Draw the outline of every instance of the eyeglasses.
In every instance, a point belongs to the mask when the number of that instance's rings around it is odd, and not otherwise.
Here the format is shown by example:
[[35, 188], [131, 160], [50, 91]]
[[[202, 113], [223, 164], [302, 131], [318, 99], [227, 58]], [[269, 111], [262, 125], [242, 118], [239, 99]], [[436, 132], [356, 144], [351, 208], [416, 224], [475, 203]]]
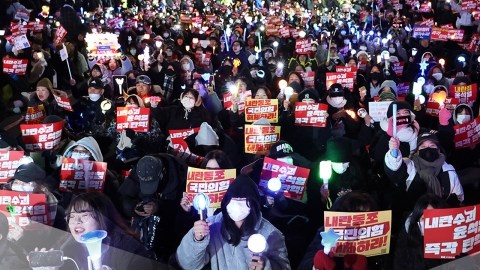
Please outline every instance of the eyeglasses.
[[74, 153], [85, 155], [90, 155], [90, 152], [87, 150], [78, 150], [76, 149], [71, 152]]
[[151, 81], [149, 77], [144, 75], [141, 75], [136, 78], [136, 83], [152, 84], [151, 83]]
[[84, 212], [80, 213], [72, 213], [66, 216], [65, 219], [68, 224], [74, 223], [76, 220], [80, 219], [81, 224], [82, 223], [85, 223], [89, 221], [92, 216], [91, 212]]

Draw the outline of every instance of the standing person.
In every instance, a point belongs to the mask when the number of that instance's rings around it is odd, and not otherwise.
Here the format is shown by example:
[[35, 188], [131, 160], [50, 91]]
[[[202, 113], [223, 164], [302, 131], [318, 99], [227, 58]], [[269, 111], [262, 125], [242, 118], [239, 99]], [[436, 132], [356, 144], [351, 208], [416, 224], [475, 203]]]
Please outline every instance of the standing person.
[[[186, 234], [177, 250], [176, 257], [178, 264], [184, 269], [200, 269], [210, 263], [211, 270], [224, 269], [254, 269], [258, 270], [269, 269], [290, 269], [290, 264], [287, 255], [284, 238], [281, 232], [262, 217], [260, 195], [256, 185], [247, 175], [239, 175], [230, 185], [221, 203], [222, 213], [209, 218], [205, 221], [201, 220], [196, 221], [193, 228]], [[260, 255], [254, 255], [247, 249], [247, 242], [250, 236], [255, 233], [264, 236], [268, 241], [268, 248]]]
[[8, 15], [13, 19], [17, 11], [21, 10], [26, 11], [27, 9], [23, 5], [19, 3], [19, 0], [13, 0], [11, 5], [10, 6], [6, 11], [7, 16]]
[[71, 40], [74, 40], [78, 38], [78, 35], [81, 31], [83, 27], [82, 23], [73, 6], [75, 5], [74, 0], [66, 0], [64, 5], [63, 6], [60, 10], [60, 16], [59, 20], [62, 26], [67, 32], [67, 38]]

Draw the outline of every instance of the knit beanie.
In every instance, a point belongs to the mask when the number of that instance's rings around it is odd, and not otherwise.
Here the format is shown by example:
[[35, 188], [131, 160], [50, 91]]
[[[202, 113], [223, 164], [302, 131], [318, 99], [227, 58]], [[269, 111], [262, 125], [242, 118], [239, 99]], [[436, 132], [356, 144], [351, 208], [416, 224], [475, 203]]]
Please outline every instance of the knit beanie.
[[382, 92], [379, 96], [379, 101], [386, 101], [387, 99], [391, 100], [396, 101], [397, 99], [394, 93], [390, 92]]
[[44, 78], [42, 79], [37, 83], [37, 87], [44, 87], [48, 89], [50, 91], [52, 91], [53, 87], [52, 83], [51, 82], [48, 78]]
[[46, 177], [46, 175], [45, 171], [32, 162], [32, 163], [23, 164], [18, 167], [14, 174], [13, 179], [16, 179], [26, 183], [34, 181], [44, 181]]
[[385, 80], [381, 85], [380, 89], [384, 89], [382, 88], [389, 86], [387, 87], [391, 87], [389, 88], [396, 93], [397, 91], [397, 87], [396, 83], [392, 80]]
[[215, 131], [213, 129], [207, 122], [203, 122], [201, 125], [199, 130], [195, 138], [196, 144], [197, 146], [201, 145], [208, 146], [219, 146], [219, 138]]
[[404, 101], [395, 101], [390, 104], [387, 110], [387, 118], [389, 118], [393, 116], [393, 105], [396, 104], [397, 106], [397, 111], [403, 109], [407, 109], [411, 111], [413, 111], [413, 110], [410, 104]]

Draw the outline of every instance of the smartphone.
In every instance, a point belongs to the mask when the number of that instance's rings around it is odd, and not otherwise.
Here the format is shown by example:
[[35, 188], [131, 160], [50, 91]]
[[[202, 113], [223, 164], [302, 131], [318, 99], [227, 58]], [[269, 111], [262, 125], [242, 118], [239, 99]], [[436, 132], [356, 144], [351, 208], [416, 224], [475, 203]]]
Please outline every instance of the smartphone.
[[64, 265], [63, 255], [63, 251], [59, 250], [52, 250], [50, 251], [41, 251], [37, 252], [33, 251], [29, 253], [28, 257], [30, 262], [30, 267], [34, 268], [35, 267], [60, 267]]

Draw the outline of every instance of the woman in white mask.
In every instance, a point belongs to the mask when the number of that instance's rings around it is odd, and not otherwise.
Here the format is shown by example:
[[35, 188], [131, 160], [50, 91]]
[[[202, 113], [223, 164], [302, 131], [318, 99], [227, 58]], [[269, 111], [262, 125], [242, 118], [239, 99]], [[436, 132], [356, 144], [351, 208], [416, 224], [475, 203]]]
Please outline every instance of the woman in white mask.
[[193, 75], [195, 67], [195, 66], [191, 58], [187, 56], [184, 56], [180, 62], [181, 64], [181, 72], [180, 72], [182, 80], [184, 81], [187, 86], [191, 87], [193, 83]]
[[430, 269], [447, 262], [445, 260], [425, 259], [424, 256], [424, 226], [425, 228], [424, 210], [449, 208], [446, 202], [440, 197], [433, 195], [425, 195], [416, 202], [413, 210], [402, 227], [397, 242], [394, 257], [394, 261], [395, 269]]
[[439, 65], [437, 64], [430, 69], [427, 75], [427, 76], [431, 76], [435, 79], [437, 83], [435, 84], [440, 85], [442, 85], [449, 89], [449, 86], [452, 85], [454, 79], [448, 78], [445, 77], [444, 70], [441, 65]]
[[[177, 262], [184, 269], [201, 269], [210, 262], [211, 270], [230, 269], [254, 269], [258, 270], [271, 269], [291, 269], [287, 255], [284, 238], [280, 231], [262, 217], [259, 191], [255, 182], [245, 175], [239, 175], [230, 185], [221, 203], [222, 212], [205, 220], [196, 221], [193, 228], [184, 236], [176, 253]], [[248, 238], [254, 234], [261, 234], [268, 243], [264, 251], [259, 254], [254, 254], [248, 247]]]

